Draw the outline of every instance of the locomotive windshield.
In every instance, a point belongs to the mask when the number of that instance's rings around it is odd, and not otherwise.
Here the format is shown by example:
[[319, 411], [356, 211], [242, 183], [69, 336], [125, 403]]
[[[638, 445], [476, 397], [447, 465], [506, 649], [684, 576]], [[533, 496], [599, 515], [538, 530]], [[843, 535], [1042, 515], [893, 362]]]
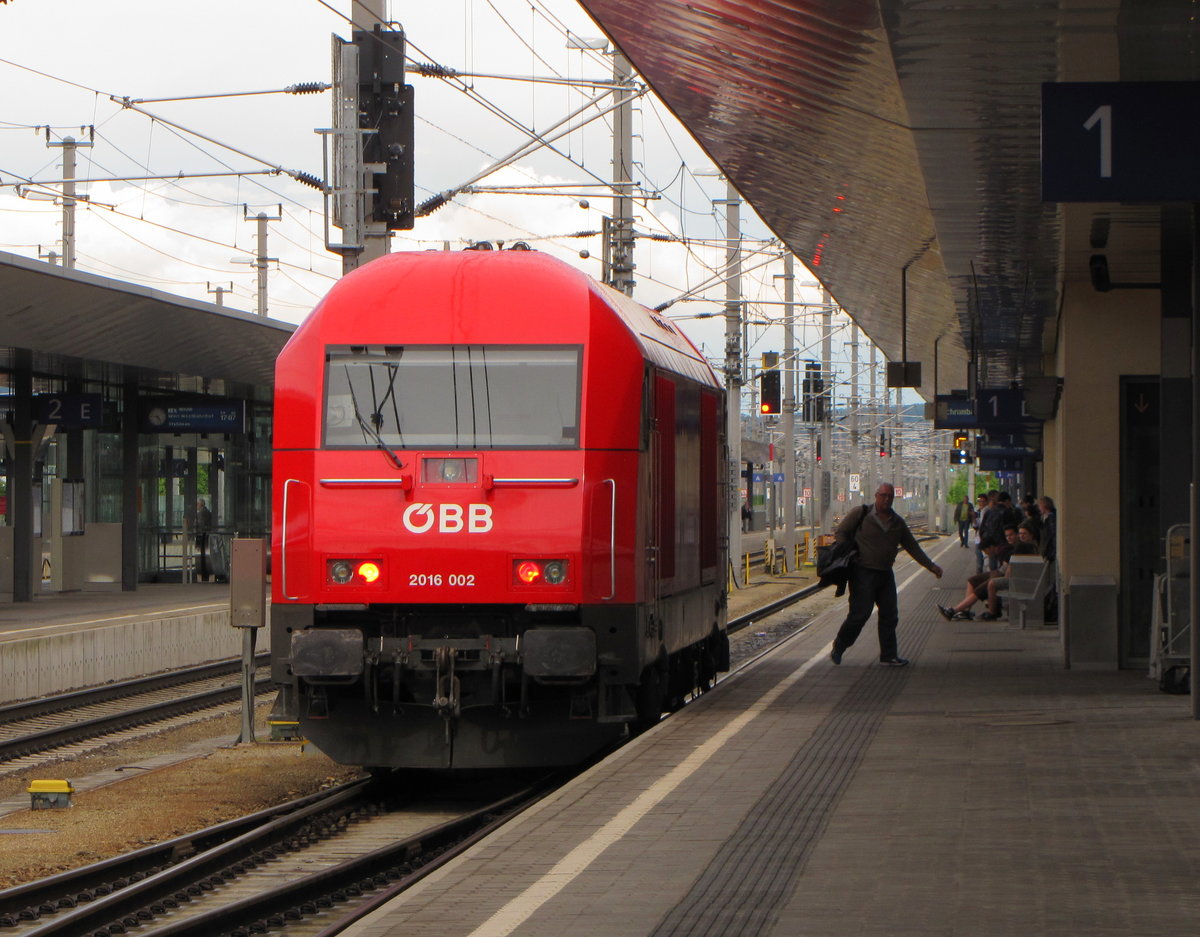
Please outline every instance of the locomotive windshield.
[[578, 440], [581, 347], [577, 346], [388, 346], [332, 346], [327, 349], [324, 443], [326, 447], [379, 447], [389, 449], [577, 448]]

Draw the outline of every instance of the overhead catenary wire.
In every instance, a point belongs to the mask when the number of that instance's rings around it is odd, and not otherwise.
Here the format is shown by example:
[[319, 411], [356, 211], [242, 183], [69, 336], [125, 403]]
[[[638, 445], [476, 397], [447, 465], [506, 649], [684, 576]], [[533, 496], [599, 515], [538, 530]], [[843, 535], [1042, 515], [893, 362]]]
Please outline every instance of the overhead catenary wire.
[[[687, 230], [685, 225], [682, 236], [674, 219], [666, 219], [647, 205], [644, 214], [645, 227], [655, 230], [647, 230], [642, 236], [648, 239], [663, 242], [672, 242], [680, 245], [686, 252], [687, 258], [684, 262], [688, 271], [695, 271], [695, 265], [699, 264], [709, 270], [714, 269], [708, 249], [711, 245], [705, 243], [704, 239], [686, 236]], [[588, 179], [597, 179], [599, 184], [610, 186], [611, 182], [606, 179], [602, 179], [593, 171], [586, 166], [587, 159], [582, 156], [576, 158], [562, 152], [561, 148], [551, 145], [546, 151], [556, 154], [584, 171]], [[170, 199], [170, 194], [175, 191], [194, 192], [195, 188], [187, 188], [182, 185], [177, 175], [168, 179], [163, 179], [164, 185], [156, 187], [148, 187], [151, 194], [156, 198]], [[571, 31], [561, 27], [561, 21], [556, 20], [542, 3], [529, 3], [529, 8], [535, 12], [534, 18], [550, 23], [565, 36], [571, 35]], [[157, 114], [150, 114], [148, 110], [146, 115], [141, 115], [152, 122], [151, 127], [156, 122], [167, 129], [174, 136], [184, 139], [191, 133], [186, 127], [178, 130], [159, 119]], [[682, 195], [683, 179], [692, 177], [691, 171], [682, 158], [678, 168], [674, 168], [672, 181], [667, 185], [672, 186], [679, 179]], [[491, 113], [498, 116], [506, 114], [504, 108], [496, 103], [490, 108], [480, 102], [486, 97], [479, 89], [470, 89], [472, 98]], [[197, 149], [211, 159], [217, 159], [217, 154], [212, 151], [212, 147], [226, 147], [219, 139], [207, 138], [201, 135], [198, 139], [203, 139], [212, 146], [197, 146]], [[592, 60], [602, 64], [605, 60], [604, 56], [590, 49], [579, 49], [581, 56], [588, 60]], [[497, 218], [485, 211], [480, 212], [473, 207], [467, 210], [505, 225], [512, 225], [511, 221], [503, 218]], [[648, 267], [644, 266], [638, 273], [640, 279], [648, 283], [662, 283], [662, 279], [646, 276]], [[529, 128], [524, 126], [524, 122], [509, 115], [508, 125], [521, 128], [521, 132], [528, 134]], [[550, 242], [558, 243], [554, 235], [546, 236], [529, 232], [525, 236], [527, 240], [533, 237]], [[274, 174], [268, 171], [260, 171], [252, 178], [247, 174], [247, 181], [258, 185], [263, 176]], [[577, 94], [583, 95], [584, 91], [572, 82], [566, 93], [572, 98]], [[656, 195], [664, 190], [654, 185], [653, 181], [649, 181], [646, 189], [643, 189], [643, 196], [652, 190]], [[493, 2], [487, 5], [495, 15], [504, 18], [505, 14]], [[677, 204], [681, 212], [692, 214], [706, 214], [692, 211], [683, 207], [684, 198], [681, 198]], [[350, 20], [327, 4], [321, 4], [344, 20], [349, 22]], [[661, 121], [661, 116], [657, 105], [653, 105], [651, 113]], [[95, 94], [104, 94], [95, 90], [76, 83], [71, 83]], [[597, 82], [590, 86], [598, 88], [606, 86], [606, 80]], [[646, 178], [646, 167], [643, 165], [638, 168], [642, 178]], [[553, 71], [553, 65], [540, 56], [545, 67]], [[306, 228], [310, 236], [317, 232], [311, 225]], [[101, 123], [112, 121], [115, 114], [106, 118], [102, 117]], [[685, 278], [690, 280], [694, 277], [694, 272], [687, 272]], [[290, 244], [300, 247], [296, 242], [285, 236], [284, 237]], [[524, 230], [528, 226], [514, 225], [515, 229]], [[122, 107], [116, 114], [127, 112], [129, 110]], [[525, 172], [524, 167], [516, 166], [517, 171]], [[193, 140], [187, 140], [194, 146], [198, 144]], [[106, 96], [114, 104], [120, 103]], [[210, 197], [197, 194], [197, 197], [208, 198]], [[270, 162], [264, 161], [264, 165], [271, 166]], [[547, 79], [547, 81], [556, 81], [559, 79]], [[218, 206], [221, 200], [214, 200]], [[309, 211], [309, 206], [304, 205], [305, 209]], [[313, 253], [310, 246], [310, 258]], [[482, 148], [474, 147], [482, 152]], [[319, 234], [317, 240], [322, 240]], [[305, 269], [301, 266], [295, 269]], [[145, 174], [152, 175], [152, 171]], [[302, 223], [301, 228], [306, 229]], [[590, 83], [584, 82], [584, 86]], [[458, 135], [457, 139], [463, 139]], [[294, 203], [300, 205], [304, 203]]]

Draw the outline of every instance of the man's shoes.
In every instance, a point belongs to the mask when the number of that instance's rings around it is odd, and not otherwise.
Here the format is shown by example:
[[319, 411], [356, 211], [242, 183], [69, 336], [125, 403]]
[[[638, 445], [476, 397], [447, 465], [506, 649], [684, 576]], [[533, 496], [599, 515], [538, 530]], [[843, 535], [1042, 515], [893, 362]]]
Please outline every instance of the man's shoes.
[[952, 620], [957, 621], [965, 621], [974, 620], [974, 617], [972, 613], [968, 611], [959, 611], [954, 613]]
[[909, 666], [910, 660], [896, 656], [891, 658], [881, 658], [880, 664], [884, 666], [899, 667]]
[[844, 651], [834, 646], [831, 651], [830, 658], [833, 664], [840, 665], [842, 661]]
[[992, 621], [997, 620], [999, 616], [990, 612], [991, 611], [985, 611], [978, 616], [979, 620], [988, 621]]
[[957, 613], [953, 608], [943, 606], [939, 604], [936, 607], [940, 614], [947, 620], [953, 620]]

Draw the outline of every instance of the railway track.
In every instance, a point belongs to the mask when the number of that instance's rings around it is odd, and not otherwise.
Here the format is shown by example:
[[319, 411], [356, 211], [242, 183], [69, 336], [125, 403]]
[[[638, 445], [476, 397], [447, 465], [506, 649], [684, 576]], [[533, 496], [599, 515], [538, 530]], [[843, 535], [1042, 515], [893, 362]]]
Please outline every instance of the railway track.
[[[45, 937], [52, 935], [116, 935], [133, 931], [151, 937], [244, 935], [285, 930], [288, 937], [328, 937], [412, 884], [564, 780], [559, 775], [490, 801], [466, 805], [412, 795], [402, 803], [378, 781], [359, 781], [112, 859], [0, 892], [0, 936]], [[815, 593], [819, 587], [810, 585], [729, 622], [731, 632], [742, 629]]]
[[285, 927], [289, 936], [335, 931], [411, 885], [563, 781], [561, 776], [516, 789], [509, 778], [505, 795], [468, 803], [422, 798], [400, 803], [380, 781], [361, 781], [98, 864], [0, 892], [0, 926], [6, 934], [34, 937], [122, 934], [133, 928], [148, 937], [212, 937], [260, 933]]
[[[239, 702], [241, 695], [241, 661], [216, 663], [0, 707], [0, 775], [24, 770], [53, 757], [76, 757], [114, 742], [114, 735], [148, 725], [161, 724], [214, 707]], [[261, 693], [272, 686], [265, 666], [256, 678], [256, 686]], [[258, 661], [268, 663], [265, 654]]]
[[[158, 726], [207, 709], [240, 701], [240, 662], [221, 662], [207, 665], [0, 707], [0, 776], [25, 771], [48, 760], [80, 756], [125, 739], [120, 736], [149, 725]], [[801, 590], [729, 623], [729, 631], [736, 631], [815, 592], [816, 586]], [[268, 692], [272, 686], [264, 666], [255, 681], [259, 692]]]

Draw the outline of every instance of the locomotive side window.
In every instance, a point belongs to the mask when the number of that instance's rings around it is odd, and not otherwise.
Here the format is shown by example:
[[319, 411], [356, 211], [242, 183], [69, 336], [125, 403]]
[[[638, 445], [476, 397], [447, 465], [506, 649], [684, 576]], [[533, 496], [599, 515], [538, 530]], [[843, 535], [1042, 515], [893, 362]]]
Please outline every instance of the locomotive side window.
[[324, 446], [331, 448], [382, 447], [392, 449], [578, 448], [581, 353], [580, 346], [388, 346], [330, 346], [326, 353]]

